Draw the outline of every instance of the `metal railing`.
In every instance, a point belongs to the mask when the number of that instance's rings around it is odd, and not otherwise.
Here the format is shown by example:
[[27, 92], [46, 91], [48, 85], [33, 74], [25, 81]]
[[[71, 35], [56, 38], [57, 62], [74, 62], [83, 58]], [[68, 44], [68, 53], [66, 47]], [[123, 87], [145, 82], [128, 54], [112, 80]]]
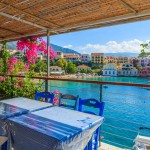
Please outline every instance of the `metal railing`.
[[[133, 145], [133, 140], [136, 138], [137, 134], [145, 135], [150, 137], [150, 132], [144, 130], [139, 132], [139, 127], [150, 127], [150, 90], [150, 84], [123, 83], [121, 82], [106, 82], [86, 80], [69, 79], [40, 77], [31, 77], [34, 79], [45, 81], [49, 81], [50, 90], [53, 91], [56, 89], [62, 93], [78, 95], [83, 98], [95, 98], [101, 101], [105, 101], [105, 106], [104, 113], [105, 121], [102, 126], [102, 135], [105, 138], [101, 141], [123, 148], [131, 149]], [[26, 76], [18, 76], [8, 75], [12, 78], [17, 77], [23, 78]], [[43, 89], [45, 86], [43, 83]]]

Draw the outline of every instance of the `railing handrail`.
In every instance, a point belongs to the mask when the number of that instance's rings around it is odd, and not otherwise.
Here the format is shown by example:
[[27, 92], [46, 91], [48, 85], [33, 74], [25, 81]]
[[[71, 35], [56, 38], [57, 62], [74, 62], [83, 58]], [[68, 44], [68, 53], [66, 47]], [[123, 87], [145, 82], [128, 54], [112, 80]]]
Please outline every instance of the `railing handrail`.
[[[118, 82], [114, 82], [102, 81], [85, 80], [77, 79], [71, 79], [57, 78], [52, 77], [40, 76], [33, 76], [30, 78], [37, 79], [49, 80], [60, 81], [66, 81], [75, 82], [90, 83], [97, 84], [102, 85], [100, 84], [104, 85], [106, 84], [113, 85], [117, 85], [128, 86], [143, 87], [150, 87], [150, 84], [146, 84], [134, 83]], [[24, 78], [27, 76], [21, 75], [7, 75], [5, 76], [16, 77]]]

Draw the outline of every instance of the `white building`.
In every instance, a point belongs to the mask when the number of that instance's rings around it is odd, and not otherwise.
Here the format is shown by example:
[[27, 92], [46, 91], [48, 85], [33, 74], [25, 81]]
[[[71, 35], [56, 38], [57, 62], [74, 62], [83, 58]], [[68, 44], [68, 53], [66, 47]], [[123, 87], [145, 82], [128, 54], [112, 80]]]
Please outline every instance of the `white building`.
[[64, 55], [62, 51], [57, 51], [56, 54], [57, 54], [57, 58], [55, 59], [59, 59], [64, 57]]
[[81, 61], [82, 63], [86, 63], [90, 62], [90, 55], [88, 54], [82, 54], [81, 57]]
[[134, 66], [133, 68], [133, 64], [129, 63], [125, 63], [122, 65], [122, 69], [119, 69], [118, 72], [118, 76], [138, 76], [138, 71]]
[[80, 65], [78, 66], [77, 67], [77, 71], [82, 71], [83, 69], [89, 71], [91, 70], [91, 67], [84, 65]]
[[65, 53], [63, 56], [63, 58], [67, 60], [68, 61], [76, 62], [80, 61], [80, 56], [77, 54], [69, 53]]
[[51, 66], [50, 69], [50, 73], [53, 74], [58, 75], [65, 74], [65, 73], [64, 69], [63, 71], [61, 67], [57, 66]]
[[103, 66], [103, 76], [117, 76], [117, 69], [116, 65], [112, 63], [109, 63]]
[[144, 57], [138, 58], [138, 62], [137, 65], [140, 66], [144, 67], [149, 65], [150, 63], [150, 56], [146, 57]]

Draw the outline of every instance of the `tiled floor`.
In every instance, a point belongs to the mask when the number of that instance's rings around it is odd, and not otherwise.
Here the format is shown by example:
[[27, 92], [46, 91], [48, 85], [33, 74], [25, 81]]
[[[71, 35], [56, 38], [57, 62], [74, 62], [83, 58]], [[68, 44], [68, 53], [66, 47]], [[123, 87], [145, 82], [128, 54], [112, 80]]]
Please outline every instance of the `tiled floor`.
[[101, 142], [101, 148], [100, 146], [99, 150], [124, 150], [126, 149], [119, 148], [105, 143]]

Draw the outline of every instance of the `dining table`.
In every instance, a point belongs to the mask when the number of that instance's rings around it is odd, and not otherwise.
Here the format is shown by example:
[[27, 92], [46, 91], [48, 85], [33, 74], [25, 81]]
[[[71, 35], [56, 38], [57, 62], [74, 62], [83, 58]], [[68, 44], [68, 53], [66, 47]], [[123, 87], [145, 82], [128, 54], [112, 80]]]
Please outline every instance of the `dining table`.
[[51, 107], [31, 112], [17, 116], [11, 117], [6, 119], [7, 121], [9, 132], [8, 136], [10, 148], [12, 148], [12, 147], [16, 150], [83, 150], [91, 138], [95, 130], [103, 123], [104, 119], [103, 117], [98, 116], [81, 112], [64, 108], [59, 107], [57, 106], [53, 106], [55, 107]]
[[47, 108], [52, 106], [52, 104], [44, 102], [38, 101], [31, 99], [20, 97], [16, 98], [14, 98], [3, 100], [0, 101], [0, 136], [5, 135], [6, 137], [7, 131], [7, 124], [6, 119], [12, 117], [17, 116], [23, 114], [25, 114], [29, 112], [36, 111], [42, 109]]

